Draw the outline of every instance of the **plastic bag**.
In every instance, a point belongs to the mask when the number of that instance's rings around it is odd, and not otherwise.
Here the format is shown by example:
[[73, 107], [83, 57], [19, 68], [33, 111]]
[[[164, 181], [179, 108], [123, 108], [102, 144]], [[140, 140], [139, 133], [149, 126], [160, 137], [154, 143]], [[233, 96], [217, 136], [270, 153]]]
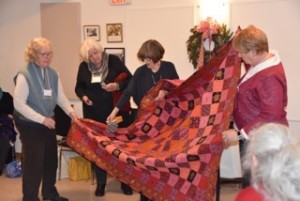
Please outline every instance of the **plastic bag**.
[[22, 175], [21, 170], [21, 162], [16, 160], [14, 161], [13, 161], [7, 164], [6, 168], [5, 172], [6, 170], [6, 176], [10, 178], [16, 178], [21, 176]]
[[90, 162], [80, 156], [76, 156], [78, 157], [73, 157], [69, 159], [68, 170], [68, 176], [70, 180], [74, 181], [87, 180], [91, 178], [91, 166]]

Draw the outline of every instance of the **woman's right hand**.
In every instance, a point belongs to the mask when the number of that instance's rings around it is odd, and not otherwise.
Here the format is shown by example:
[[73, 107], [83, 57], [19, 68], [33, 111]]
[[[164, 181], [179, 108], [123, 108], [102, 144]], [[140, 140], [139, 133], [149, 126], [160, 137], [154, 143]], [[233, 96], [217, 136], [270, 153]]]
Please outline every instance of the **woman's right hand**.
[[116, 106], [111, 113], [107, 118], [107, 122], [113, 122], [115, 119], [119, 111], [119, 110]]
[[50, 129], [55, 129], [55, 123], [54, 119], [46, 117], [43, 122], [43, 125], [49, 128]]
[[85, 104], [89, 106], [92, 106], [93, 104], [93, 102], [87, 97], [89, 96], [83, 96], [82, 99]]
[[231, 142], [235, 142], [239, 140], [238, 134], [236, 130], [234, 129], [229, 129], [225, 131], [222, 134], [222, 136], [226, 146], [224, 147], [228, 147], [229, 146]]

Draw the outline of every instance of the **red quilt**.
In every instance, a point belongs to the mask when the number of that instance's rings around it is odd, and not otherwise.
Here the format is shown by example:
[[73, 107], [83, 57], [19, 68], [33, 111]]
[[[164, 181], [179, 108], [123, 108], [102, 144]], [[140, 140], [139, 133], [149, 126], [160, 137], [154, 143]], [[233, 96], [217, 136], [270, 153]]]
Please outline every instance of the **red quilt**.
[[[210, 201], [214, 199], [217, 171], [219, 167], [220, 157], [224, 147], [221, 132], [228, 128], [233, 105], [233, 100], [236, 90], [237, 83], [240, 75], [240, 60], [229, 42], [203, 67], [185, 81], [179, 81], [161, 80], [156, 86], [151, 89], [143, 99], [136, 121], [130, 126], [113, 133], [106, 131], [106, 125], [87, 119], [81, 119], [73, 123], [67, 138], [68, 145], [87, 159], [94, 162], [113, 176], [130, 185], [134, 190], [141, 192], [152, 200], [161, 201], [174, 200], [183, 201]], [[171, 91], [164, 101], [158, 102], [153, 101], [161, 88]]]

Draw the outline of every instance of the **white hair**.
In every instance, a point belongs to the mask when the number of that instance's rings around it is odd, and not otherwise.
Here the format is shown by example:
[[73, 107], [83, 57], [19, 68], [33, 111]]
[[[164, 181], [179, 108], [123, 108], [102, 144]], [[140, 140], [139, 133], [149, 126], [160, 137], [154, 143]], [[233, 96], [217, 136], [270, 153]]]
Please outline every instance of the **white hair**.
[[264, 195], [266, 201], [293, 201], [300, 200], [300, 141], [299, 136], [294, 134], [284, 125], [272, 123], [267, 123], [250, 132], [250, 141], [248, 145], [245, 159], [243, 164], [245, 169], [250, 169], [253, 164], [253, 157], [255, 157], [257, 164], [252, 170], [252, 184], [256, 190]]
[[98, 51], [100, 53], [104, 52], [103, 51], [103, 48], [101, 44], [97, 41], [95, 39], [89, 38], [85, 40], [84, 40], [82, 44], [81, 45], [79, 55], [81, 60], [86, 62], [89, 63], [89, 56], [88, 52], [90, 49], [94, 49]]

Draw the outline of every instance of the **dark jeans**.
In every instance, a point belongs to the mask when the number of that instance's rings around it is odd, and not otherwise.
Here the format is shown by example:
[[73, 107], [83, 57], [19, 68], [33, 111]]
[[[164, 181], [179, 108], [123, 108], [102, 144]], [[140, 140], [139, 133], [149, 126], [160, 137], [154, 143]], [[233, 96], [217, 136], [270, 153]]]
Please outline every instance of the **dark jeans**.
[[51, 198], [56, 197], [59, 195], [55, 186], [56, 181], [57, 159], [57, 146], [55, 130], [51, 130], [45, 127], [34, 127], [17, 123], [16, 124], [17, 128], [19, 131], [22, 144], [22, 181], [23, 201], [39, 201], [38, 197], [40, 184], [42, 183], [42, 196], [47, 198]]

